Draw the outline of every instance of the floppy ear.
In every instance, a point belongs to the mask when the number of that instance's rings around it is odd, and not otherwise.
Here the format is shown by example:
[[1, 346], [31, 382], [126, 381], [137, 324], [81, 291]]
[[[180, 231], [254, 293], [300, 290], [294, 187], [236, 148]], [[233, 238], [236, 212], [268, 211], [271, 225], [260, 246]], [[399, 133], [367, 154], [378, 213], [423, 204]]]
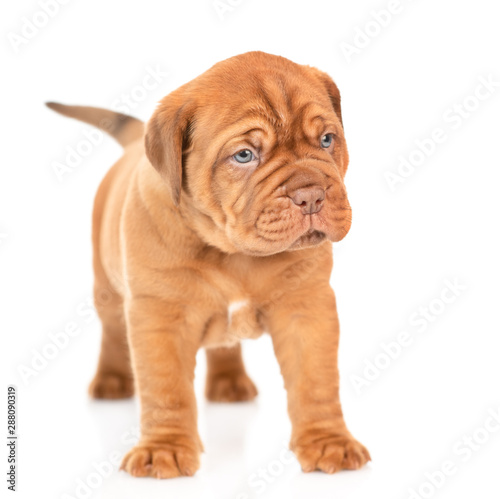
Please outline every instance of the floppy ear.
[[179, 96], [171, 94], [163, 100], [147, 124], [145, 138], [145, 148], [148, 159], [170, 188], [171, 196], [175, 206], [179, 204], [182, 184], [183, 164], [183, 153], [188, 146], [190, 140], [189, 136], [190, 128], [194, 114], [194, 104], [182, 102]]
[[337, 86], [329, 75], [315, 68], [311, 68], [316, 76], [317, 76], [323, 85], [326, 89], [331, 101], [334, 110], [340, 120], [342, 127], [343, 125], [341, 110], [341, 99], [339, 90]]

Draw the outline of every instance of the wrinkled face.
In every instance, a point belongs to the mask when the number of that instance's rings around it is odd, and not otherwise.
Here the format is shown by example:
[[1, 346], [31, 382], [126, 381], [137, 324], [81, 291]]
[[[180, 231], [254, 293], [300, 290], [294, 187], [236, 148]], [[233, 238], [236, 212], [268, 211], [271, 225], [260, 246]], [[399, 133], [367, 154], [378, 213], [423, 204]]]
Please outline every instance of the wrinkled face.
[[[248, 64], [227, 68], [223, 79], [218, 73], [209, 82], [199, 81], [197, 92], [198, 97], [205, 83], [211, 90], [203, 92], [203, 105], [191, 103], [186, 133], [183, 138], [183, 167], [179, 207], [203, 240], [226, 251], [236, 251], [259, 256], [300, 249], [319, 244], [327, 240], [339, 241], [347, 234], [351, 223], [351, 212], [343, 180], [348, 160], [340, 113], [340, 98], [335, 86], [327, 76], [312, 68], [296, 65], [287, 60], [264, 55], [271, 58], [272, 66], [252, 69]], [[250, 54], [223, 61], [228, 62]]]

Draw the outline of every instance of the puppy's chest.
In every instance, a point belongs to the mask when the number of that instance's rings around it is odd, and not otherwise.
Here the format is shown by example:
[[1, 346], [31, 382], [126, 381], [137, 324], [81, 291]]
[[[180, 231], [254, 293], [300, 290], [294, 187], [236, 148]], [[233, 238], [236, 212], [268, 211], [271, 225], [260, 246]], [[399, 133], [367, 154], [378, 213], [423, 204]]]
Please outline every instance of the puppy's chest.
[[206, 325], [203, 337], [203, 343], [205, 346], [212, 345], [232, 345], [243, 339], [259, 337], [264, 331], [261, 321], [260, 314], [256, 305], [249, 296], [241, 295], [228, 300], [226, 307], [212, 316]]
[[290, 273], [295, 274], [292, 267], [297, 257], [293, 255], [287, 255], [266, 259], [237, 254], [221, 258], [218, 254], [205, 261], [204, 267], [205, 276], [215, 299], [213, 305], [215, 309], [205, 328], [202, 343], [206, 345], [230, 345], [247, 338], [259, 338], [267, 329], [267, 319], [270, 309], [275, 301], [283, 299], [284, 289], [290, 289]]

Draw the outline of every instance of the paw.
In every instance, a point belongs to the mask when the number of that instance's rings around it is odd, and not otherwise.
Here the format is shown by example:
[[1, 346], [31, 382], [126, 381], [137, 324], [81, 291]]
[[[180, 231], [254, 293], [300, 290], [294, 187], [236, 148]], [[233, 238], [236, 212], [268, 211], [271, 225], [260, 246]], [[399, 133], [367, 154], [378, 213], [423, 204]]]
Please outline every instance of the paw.
[[358, 442], [350, 435], [340, 435], [329, 434], [319, 437], [309, 438], [310, 443], [301, 443], [299, 438], [293, 449], [304, 473], [318, 470], [331, 474], [337, 472], [343, 469], [350, 470], [354, 470], [358, 469], [371, 460], [370, 454], [364, 446]]
[[206, 396], [209, 401], [218, 402], [225, 402], [248, 401], [253, 400], [257, 394], [257, 390], [254, 384], [247, 374], [239, 372], [240, 373], [227, 373], [215, 375], [207, 379]]
[[143, 444], [139, 443], [137, 446], [130, 450], [123, 459], [120, 469], [126, 471], [134, 477], [151, 477], [160, 479], [171, 478], [182, 476], [192, 476], [199, 469], [199, 450], [194, 450], [197, 446], [188, 446], [177, 443], [173, 444], [171, 443]]
[[101, 399], [119, 399], [132, 397], [134, 393], [134, 384], [132, 378], [117, 374], [107, 374], [97, 373], [94, 378], [89, 387], [89, 394], [92, 398]]

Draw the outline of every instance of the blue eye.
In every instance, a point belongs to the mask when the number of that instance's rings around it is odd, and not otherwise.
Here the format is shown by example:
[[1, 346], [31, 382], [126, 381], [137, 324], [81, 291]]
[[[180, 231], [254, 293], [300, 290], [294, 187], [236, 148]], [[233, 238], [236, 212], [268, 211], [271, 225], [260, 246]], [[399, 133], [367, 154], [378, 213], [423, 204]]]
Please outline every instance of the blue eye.
[[244, 149], [235, 154], [233, 157], [237, 162], [242, 163], [247, 163], [251, 161], [255, 158], [252, 152], [248, 149]]
[[333, 135], [332, 133], [324, 135], [321, 139], [321, 146], [322, 148], [326, 148], [330, 147], [333, 142]]

